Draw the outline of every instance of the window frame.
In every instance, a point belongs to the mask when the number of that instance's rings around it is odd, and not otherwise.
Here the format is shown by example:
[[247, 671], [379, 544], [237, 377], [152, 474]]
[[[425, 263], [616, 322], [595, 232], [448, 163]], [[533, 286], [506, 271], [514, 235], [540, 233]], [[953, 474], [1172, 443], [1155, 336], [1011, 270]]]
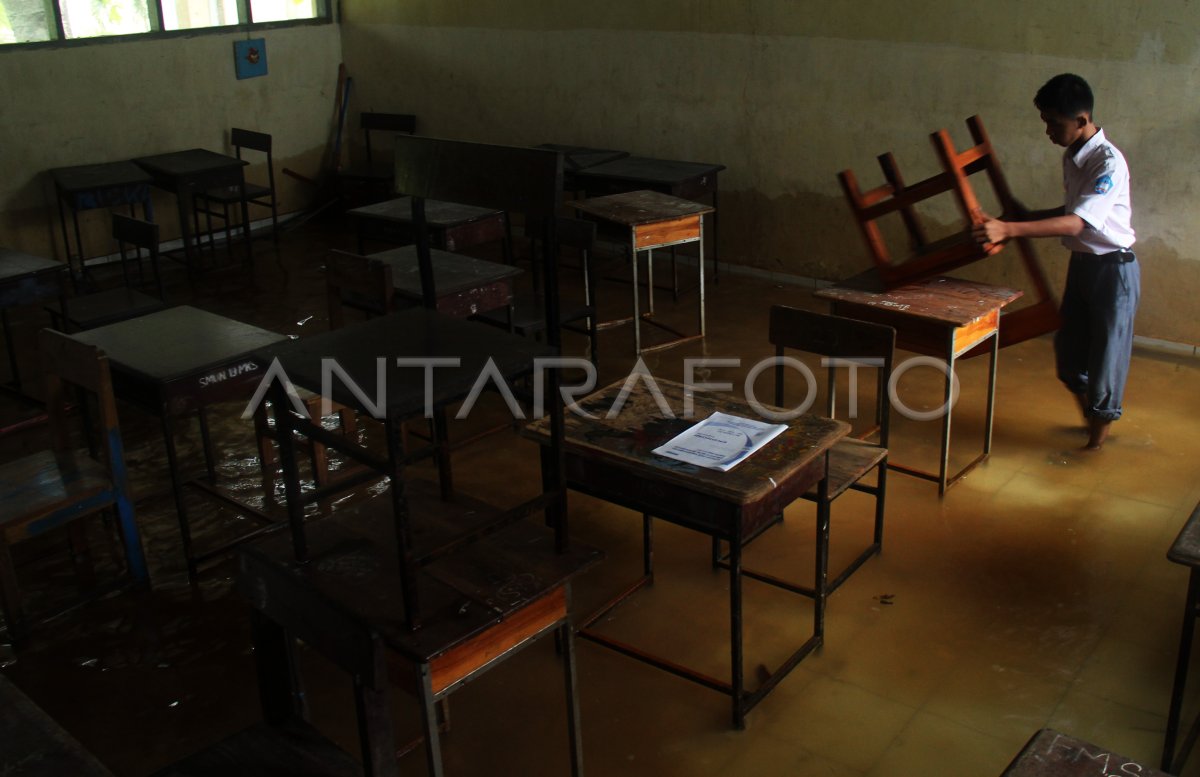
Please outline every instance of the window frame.
[[72, 47], [146, 40], [157, 40], [205, 35], [238, 33], [304, 26], [311, 26], [335, 23], [337, 0], [315, 0], [317, 15], [312, 18], [263, 22], [253, 22], [250, 0], [236, 0], [240, 22], [235, 24], [198, 27], [175, 30], [163, 30], [162, 0], [148, 0], [150, 28], [148, 32], [73, 38], [66, 38], [61, 8], [59, 0], [41, 0], [46, 9], [46, 17], [51, 38], [44, 40], [9, 43], [0, 43], [0, 56], [6, 51]]

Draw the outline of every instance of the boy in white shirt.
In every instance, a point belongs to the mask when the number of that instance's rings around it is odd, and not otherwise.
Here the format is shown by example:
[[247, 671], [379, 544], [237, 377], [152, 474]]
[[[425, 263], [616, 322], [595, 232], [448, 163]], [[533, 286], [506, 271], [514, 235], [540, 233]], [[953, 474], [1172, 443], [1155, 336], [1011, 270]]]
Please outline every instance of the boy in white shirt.
[[1089, 437], [1085, 450], [1099, 450], [1107, 437], [1111, 422], [1121, 417], [1123, 393], [1131, 358], [1134, 320], [1140, 294], [1140, 267], [1131, 248], [1136, 237], [1131, 225], [1130, 174], [1124, 157], [1092, 120], [1093, 94], [1085, 80], [1071, 73], [1053, 77], [1037, 93], [1034, 100], [1051, 141], [1066, 149], [1063, 158], [1063, 174], [1066, 197], [1064, 207], [1020, 214], [1004, 220], [989, 219], [973, 229], [980, 243], [1000, 242], [1017, 237], [1059, 237], [1072, 253], [1061, 308], [1062, 325], [1055, 338], [1057, 375], [1076, 398], [1087, 422]]

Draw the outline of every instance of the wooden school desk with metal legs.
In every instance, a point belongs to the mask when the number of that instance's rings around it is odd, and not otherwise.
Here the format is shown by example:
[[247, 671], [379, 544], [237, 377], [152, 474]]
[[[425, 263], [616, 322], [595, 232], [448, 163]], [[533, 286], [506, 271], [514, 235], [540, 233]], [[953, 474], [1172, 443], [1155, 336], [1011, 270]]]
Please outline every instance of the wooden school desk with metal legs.
[[[829, 300], [832, 314], [895, 327], [897, 348], [945, 360], [945, 382], [939, 469], [936, 473], [891, 461], [890, 469], [937, 483], [940, 496], [990, 455], [1001, 309], [1021, 296], [1020, 291], [952, 278], [940, 277], [916, 282], [885, 291], [873, 270], [846, 283], [815, 291], [815, 297]], [[990, 339], [987, 402], [983, 434], [982, 453], [953, 475], [949, 474], [949, 453], [953, 405], [955, 398], [955, 362], [973, 350], [986, 348]], [[897, 448], [893, 437], [892, 449]]]
[[[635, 191], [594, 198], [570, 203], [572, 207], [588, 217], [612, 224], [627, 231], [632, 273], [632, 317], [598, 323], [599, 330], [632, 322], [636, 356], [705, 337], [704, 246], [703, 217], [714, 212], [712, 207], [652, 191]], [[693, 242], [699, 245], [700, 260], [698, 264], [698, 333], [684, 333], [655, 319], [653, 269], [653, 253], [655, 249], [680, 245]], [[641, 326], [644, 321], [674, 335], [672, 340], [643, 347]], [[638, 253], [647, 251], [647, 287], [648, 310], [641, 312]]]
[[[805, 415], [789, 421], [787, 430], [728, 472], [700, 468], [655, 455], [651, 451], [717, 410], [745, 417], [757, 417], [754, 408], [730, 395], [696, 392], [693, 397], [695, 413], [691, 418], [677, 417], [684, 403], [684, 385], [664, 380], [656, 382], [674, 417], [665, 415], [643, 380], [638, 380], [615, 417], [608, 417], [624, 387], [624, 380], [580, 400], [579, 407], [594, 417], [568, 413], [565, 426], [566, 474], [568, 487], [643, 514], [643, 576], [595, 613], [581, 620], [579, 636], [731, 697], [732, 726], [744, 729], [745, 717], [802, 659], [823, 643], [829, 531], [828, 501], [821, 501], [816, 523], [813, 633], [754, 691], [747, 691], [743, 667], [742, 550], [745, 541], [776, 520], [776, 516], [815, 485], [824, 490], [828, 450], [850, 430], [845, 422]], [[714, 678], [602, 634], [594, 625], [633, 593], [652, 582], [652, 521], [655, 517], [729, 543], [730, 680]], [[537, 422], [527, 427], [526, 435], [544, 444], [548, 442], [548, 424]]]

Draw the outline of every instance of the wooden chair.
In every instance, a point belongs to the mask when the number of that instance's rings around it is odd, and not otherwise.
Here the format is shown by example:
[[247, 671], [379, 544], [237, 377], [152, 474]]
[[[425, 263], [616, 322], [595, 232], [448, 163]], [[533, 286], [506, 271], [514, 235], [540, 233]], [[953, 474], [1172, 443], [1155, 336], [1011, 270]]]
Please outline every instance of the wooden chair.
[[416, 127], [416, 116], [409, 114], [363, 112], [360, 116], [360, 126], [364, 140], [365, 158], [362, 163], [337, 171], [338, 180], [348, 186], [354, 186], [368, 191], [373, 198], [384, 199], [393, 196], [394, 165], [391, 159], [379, 154], [378, 144], [372, 145], [372, 132], [414, 134]]
[[[821, 356], [827, 368], [825, 416], [837, 418], [837, 373], [868, 365], [877, 371], [875, 425], [861, 438], [843, 438], [827, 455], [828, 483], [825, 491], [811, 490], [802, 497], [817, 504], [819, 522], [823, 525], [829, 521], [833, 501], [851, 489], [872, 495], [875, 503], [872, 541], [840, 572], [817, 589], [801, 586], [764, 573], [744, 570], [745, 575], [800, 594], [823, 599], [834, 592], [870, 557], [881, 552], [884, 524], [890, 415], [888, 388], [891, 379], [895, 344], [895, 331], [892, 327], [777, 305], [770, 312], [769, 339], [776, 349], [774, 405], [786, 408], [784, 389], [785, 358], [789, 349]], [[723, 565], [719, 541], [713, 540], [713, 565]], [[743, 544], [748, 544], [768, 528], [783, 520], [782, 514]], [[864, 481], [873, 470], [877, 473], [874, 484]], [[863, 439], [877, 434], [877, 443]], [[853, 406], [858, 398], [852, 394], [849, 399]], [[856, 388], [856, 380], [849, 385], [852, 391]], [[825, 564], [827, 559], [818, 558], [818, 564]]]
[[[560, 217], [557, 221], [557, 236], [559, 249], [571, 249], [578, 253], [583, 277], [583, 299], [581, 303], [562, 308], [562, 329], [588, 336], [590, 360], [597, 364], [598, 318], [596, 314], [596, 280], [591, 255], [596, 239], [596, 222]], [[493, 325], [504, 327], [524, 336], [539, 336], [545, 329], [544, 308], [544, 296], [535, 256], [533, 278], [534, 286], [530, 293], [517, 294], [510, 312], [492, 311], [478, 315], [477, 319]], [[533, 238], [540, 234], [540, 225], [530, 221], [526, 226], [527, 236]]]
[[[966, 121], [975, 146], [959, 153], [945, 128], [933, 133], [931, 139], [943, 169], [940, 173], [912, 185], [905, 182], [891, 152], [877, 157], [887, 183], [863, 192], [852, 170], [844, 170], [839, 175], [840, 182], [885, 287], [892, 288], [934, 276], [994, 255], [1004, 249], [1002, 244], [978, 245], [971, 233], [971, 227], [983, 222], [985, 217], [969, 180], [971, 175], [984, 171], [1005, 213], [1016, 213], [1021, 207], [1011, 193], [990, 140], [979, 117], [973, 116]], [[1036, 294], [1035, 304], [1004, 315], [1000, 336], [1003, 347], [1058, 329], [1057, 304], [1029, 239], [1020, 238], [1014, 241]], [[930, 242], [917, 216], [916, 207], [920, 202], [951, 191], [966, 223], [965, 230], [940, 240]], [[901, 261], [894, 260], [876, 220], [893, 213], [900, 215], [913, 249], [912, 255]]]
[[[199, 214], [205, 213], [210, 249], [213, 244], [213, 233], [212, 220], [214, 216], [223, 220], [225, 225], [226, 247], [232, 251], [230, 207], [244, 203], [270, 209], [272, 223], [271, 238], [278, 244], [277, 202], [272, 150], [272, 138], [270, 134], [238, 128], [231, 128], [230, 141], [238, 159], [243, 159], [243, 149], [265, 154], [267, 173], [267, 185], [245, 181], [241, 191], [236, 185], [211, 189], [195, 196], [193, 214], [195, 221], [195, 234], [200, 235]], [[215, 210], [220, 205], [220, 211]]]
[[[64, 331], [82, 331], [148, 314], [167, 307], [159, 260], [159, 228], [157, 224], [114, 213], [112, 220], [113, 236], [117, 242], [124, 285], [116, 288], [94, 292], [71, 299], [65, 319], [60, 304], [55, 303], [45, 306], [52, 318], [54, 328]], [[147, 287], [142, 261], [142, 251], [147, 254], [153, 277], [152, 294], [137, 287]]]
[[[54, 447], [0, 466], [0, 564], [0, 604], [12, 638], [21, 639], [27, 631], [27, 619], [10, 547], [58, 529], [68, 529], [77, 565], [85, 579], [91, 575], [83, 524], [78, 520], [104, 510], [113, 510], [122, 540], [129, 575], [136, 584], [145, 584], [149, 579], [130, 494], [108, 363], [101, 351], [47, 328], [38, 337], [46, 380], [46, 398]], [[66, 416], [67, 385], [75, 386], [96, 403], [101, 443], [104, 461], [96, 461], [73, 446]]]
[[[339, 250], [331, 250], [326, 260], [326, 291], [331, 329], [339, 329], [345, 325], [345, 308], [350, 307], [369, 315], [384, 315], [394, 310], [394, 292], [390, 267], [381, 262]], [[327, 446], [312, 440], [310, 450], [314, 479], [320, 487], [329, 483]], [[256, 418], [261, 459], [266, 467], [274, 467], [275, 451], [270, 442], [271, 436], [267, 431], [267, 417], [261, 412]], [[322, 396], [298, 387], [297, 392], [314, 423], [319, 423], [322, 416]], [[332, 403], [332, 411], [338, 414], [343, 435], [354, 435], [357, 430], [357, 418], [353, 410], [337, 403]]]

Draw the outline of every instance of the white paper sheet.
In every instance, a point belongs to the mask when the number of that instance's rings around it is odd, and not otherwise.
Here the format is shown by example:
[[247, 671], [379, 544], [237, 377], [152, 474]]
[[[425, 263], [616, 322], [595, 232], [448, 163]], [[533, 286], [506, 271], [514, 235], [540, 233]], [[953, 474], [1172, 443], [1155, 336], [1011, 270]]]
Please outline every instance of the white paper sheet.
[[744, 418], [716, 412], [653, 451], [653, 453], [698, 466], [724, 471], [728, 471], [788, 428], [786, 424], [770, 424], [757, 420]]

